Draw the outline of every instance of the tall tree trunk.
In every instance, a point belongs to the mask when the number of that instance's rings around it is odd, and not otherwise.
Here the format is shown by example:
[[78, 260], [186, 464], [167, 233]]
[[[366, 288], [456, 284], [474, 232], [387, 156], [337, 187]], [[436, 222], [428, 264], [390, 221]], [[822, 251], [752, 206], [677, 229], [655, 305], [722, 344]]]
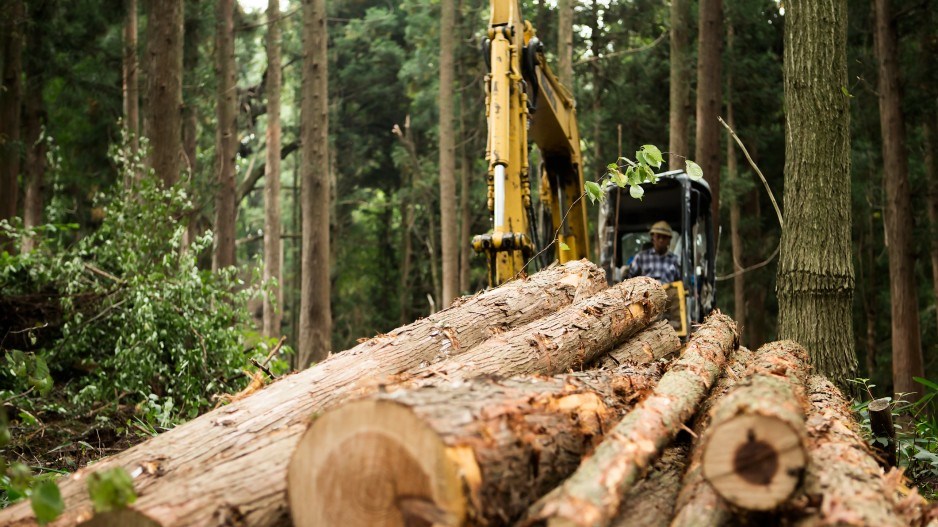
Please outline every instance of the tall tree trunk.
[[722, 0], [699, 0], [699, 23], [696, 114], [696, 145], [695, 160], [702, 168], [705, 180], [709, 183], [712, 197], [712, 212], [714, 225], [719, 226], [720, 139], [721, 133], [718, 117], [722, 106], [721, 55], [723, 36], [723, 15]]
[[[24, 180], [25, 188], [25, 198], [23, 208], [23, 219], [25, 228], [36, 227], [42, 223], [44, 173], [46, 169], [46, 143], [42, 134], [46, 119], [46, 114], [43, 96], [45, 81], [44, 67], [47, 57], [43, 47], [45, 37], [43, 24], [38, 22], [28, 25], [26, 47], [30, 52], [25, 61], [26, 82], [25, 105], [25, 113], [23, 117], [23, 136], [25, 152]], [[50, 18], [49, 10], [54, 8], [52, 3], [35, 3], [30, 6], [29, 17], [33, 22]], [[23, 238], [20, 251], [24, 254], [31, 252], [35, 246], [35, 238]]]
[[218, 0], [216, 12], [216, 50], [215, 63], [217, 83], [216, 100], [216, 165], [217, 183], [215, 205], [215, 248], [213, 258], [213, 270], [236, 265], [235, 238], [237, 206], [236, 201], [236, 172], [235, 159], [237, 154], [238, 140], [236, 125], [237, 113], [237, 97], [234, 50], [234, 0]]
[[[930, 257], [932, 269], [933, 287], [935, 298], [934, 302], [938, 307], [938, 180], [938, 166], [935, 154], [938, 138], [938, 115], [935, 111], [934, 100], [924, 115], [923, 134], [924, 161], [928, 190], [927, 194], [929, 226]], [[938, 308], [935, 313], [938, 315]]]
[[684, 161], [680, 156], [689, 156], [688, 134], [687, 136], [690, 111], [689, 102], [691, 79], [690, 42], [690, 31], [691, 17], [689, 0], [672, 0], [670, 7], [670, 73], [669, 170], [683, 169]]
[[471, 231], [472, 215], [470, 195], [470, 180], [471, 160], [467, 154], [466, 147], [467, 140], [465, 131], [464, 118], [465, 105], [463, 103], [465, 95], [460, 98], [460, 123], [459, 127], [460, 147], [459, 171], [460, 179], [460, 247], [459, 251], [460, 255], [460, 294], [466, 294], [470, 292], [470, 254], [472, 250], [471, 245]]
[[[740, 208], [739, 204], [740, 196], [732, 195], [730, 201], [730, 230], [734, 277], [734, 316], [739, 329], [741, 342], [746, 343], [745, 334], [747, 326], [746, 320], [745, 283], [745, 275], [742, 271], [743, 267], [742, 262], [742, 242], [739, 230], [740, 222]], [[727, 47], [730, 58], [727, 70], [726, 92], [727, 121], [731, 129], [735, 129], [733, 98], [733, 77], [732, 73], [734, 34], [733, 26], [730, 22], [727, 26]], [[734, 142], [727, 137], [727, 178], [732, 183], [738, 176], [737, 161]]]
[[439, 140], [441, 235], [442, 269], [442, 308], [449, 306], [454, 299], [459, 296], [459, 256], [456, 206], [454, 117], [453, 104], [453, 88], [455, 69], [453, 52], [455, 25], [455, 9], [454, 0], [441, 0], [440, 43], [439, 112], [440, 116], [439, 129]]
[[267, 12], [268, 29], [267, 38], [267, 85], [265, 90], [267, 95], [266, 162], [265, 167], [265, 189], [264, 266], [265, 280], [275, 279], [277, 283], [275, 296], [276, 308], [271, 298], [266, 299], [263, 316], [264, 334], [269, 337], [279, 337], [283, 304], [281, 262], [280, 160], [281, 138], [280, 113], [281, 71], [280, 45], [281, 29], [279, 0], [269, 0]]
[[895, 392], [921, 392], [921, 388], [912, 377], [924, 377], [915, 280], [915, 267], [912, 246], [912, 217], [904, 123], [902, 112], [899, 79], [896, 23], [892, 16], [888, 0], [874, 0], [876, 25], [875, 30], [875, 46], [879, 72], [878, 85], [886, 199], [885, 215], [890, 277], [890, 296], [892, 321], [893, 387]]
[[795, 340], [809, 350], [816, 372], [844, 381], [856, 376], [857, 362], [854, 347], [851, 312], [854, 283], [851, 241], [849, 114], [848, 98], [842, 89], [847, 83], [846, 48], [847, 9], [845, 0], [821, 3], [810, 0], [795, 0], [787, 3], [785, 29], [784, 84], [786, 104], [786, 146], [784, 209], [785, 214], [777, 281], [779, 305], [779, 338]]
[[182, 168], [181, 116], [182, 106], [182, 71], [184, 9], [183, 0], [150, 0], [144, 3], [147, 17], [146, 80], [145, 134], [151, 143], [149, 165], [167, 187], [177, 181]]
[[558, 46], [558, 77], [562, 84], [573, 93], [573, 22], [575, 15], [574, 5], [576, 0], [558, 0], [558, 30], [557, 34]]
[[[136, 154], [139, 149], [139, 92], [137, 46], [138, 21], [137, 12], [137, 0], [126, 0], [126, 11], [123, 30], [124, 45], [123, 50], [123, 105], [124, 127], [129, 137], [132, 152]], [[125, 181], [125, 185], [130, 183], [129, 179]]]
[[[20, 132], [22, 53], [24, 40], [25, 18], [25, 9], [22, 0], [11, 0], [5, 3], [1, 21], [3, 42], [2, 73], [0, 92], [0, 220], [11, 219], [17, 215], [19, 190], [18, 179], [20, 164]], [[0, 236], [0, 253], [4, 250], [12, 250], [12, 242]]]
[[303, 0], [303, 38], [305, 54], [303, 64], [301, 118], [302, 170], [302, 253], [301, 264], [304, 271], [302, 276], [297, 367], [304, 370], [311, 362], [325, 359], [331, 348], [331, 305], [329, 208], [330, 200], [328, 129], [328, 85], [327, 34], [325, 0]]
[[[197, 101], [201, 94], [195, 90], [186, 90], [184, 94], [182, 123], [183, 149], [184, 159], [183, 170], [187, 172], [189, 197], [194, 204], [204, 203], [195, 179], [198, 173], [198, 108]], [[200, 58], [200, 46], [205, 36], [197, 12], [186, 18], [184, 25], [183, 77], [185, 86], [194, 86], [198, 84], [197, 74]], [[200, 236], [206, 228], [201, 207], [197, 206], [190, 211], [183, 243], [183, 250], [187, 250], [190, 244]]]
[[[867, 240], [865, 251], [860, 257], [865, 259], [867, 271], [866, 276], [862, 276], [865, 292], [864, 298], [865, 336], [864, 340], [866, 351], [866, 357], [865, 361], [867, 376], [872, 379], [876, 369], [877, 361], [877, 347], [876, 328], [878, 320], [878, 303], [876, 297], [880, 283], [879, 274], [876, 269], [876, 230], [873, 219], [873, 209], [868, 212], [866, 224]], [[873, 200], [873, 186], [877, 185], [876, 176], [878, 170], [870, 163], [869, 178], [867, 184], [867, 200], [872, 206]], [[938, 200], [936, 200], [936, 218], [938, 218]]]

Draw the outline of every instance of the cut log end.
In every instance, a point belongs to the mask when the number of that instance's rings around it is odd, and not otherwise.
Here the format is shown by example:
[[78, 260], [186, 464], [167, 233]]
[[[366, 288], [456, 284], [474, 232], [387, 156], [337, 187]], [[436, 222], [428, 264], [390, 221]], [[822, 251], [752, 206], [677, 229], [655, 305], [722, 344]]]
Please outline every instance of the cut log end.
[[752, 510], [771, 510], [791, 496], [800, 481], [806, 462], [806, 455], [799, 434], [783, 421], [760, 415], [741, 415], [725, 423], [712, 434], [703, 455], [703, 468], [705, 476], [724, 499], [738, 506]]
[[294, 525], [301, 526], [331, 525], [356, 526], [460, 525], [467, 510], [458, 471], [471, 472], [474, 461], [448, 451], [443, 442], [405, 407], [389, 401], [366, 400], [349, 404], [319, 418], [303, 437], [291, 460], [288, 473], [288, 494]]

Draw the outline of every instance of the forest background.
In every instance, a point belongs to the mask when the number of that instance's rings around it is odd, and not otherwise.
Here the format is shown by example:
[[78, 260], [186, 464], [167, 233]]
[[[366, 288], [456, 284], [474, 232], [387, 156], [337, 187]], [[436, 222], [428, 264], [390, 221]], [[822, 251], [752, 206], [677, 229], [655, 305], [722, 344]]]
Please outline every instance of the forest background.
[[[440, 309], [452, 300], [445, 283], [457, 273], [459, 295], [485, 287], [485, 262], [469, 248], [469, 236], [490, 229], [486, 198], [484, 61], [480, 50], [488, 23], [488, 3], [463, 0], [283, 2], [271, 17], [258, 5], [190, 0], [75, 0], [1, 0], [0, 219], [6, 220], [0, 261], [0, 346], [5, 353], [0, 383], [14, 433], [22, 438], [14, 452], [22, 460], [59, 448], [53, 470], [68, 470], [123, 446], [121, 437], [158, 432], [212, 407], [217, 394], [237, 392], [251, 380], [242, 372], [272, 356], [271, 374], [279, 374]], [[695, 1], [522, 1], [552, 64], [565, 57], [578, 112], [587, 180], [602, 179], [608, 162], [645, 144], [668, 145], [683, 134], [685, 155], [697, 151], [698, 28], [715, 27], [720, 114], [730, 120], [779, 200], [785, 190], [784, 5], [773, 0]], [[938, 378], [938, 198], [934, 132], [938, 124], [935, 1], [903, 2], [890, 16], [898, 35], [898, 68], [907, 186], [901, 189], [913, 220], [902, 230], [911, 248], [904, 276], [912, 278], [914, 313], [897, 319], [891, 315], [890, 257], [897, 240], [887, 244], [887, 209], [903, 202], [886, 198], [888, 178], [899, 162], [885, 162], [880, 110], [881, 76], [876, 56], [874, 2], [848, 1], [846, 96], [850, 107], [850, 232], [856, 289], [853, 299], [853, 339], [861, 376], [877, 395], [892, 395], [894, 334], [917, 334], [924, 378]], [[718, 170], [705, 173], [718, 180], [721, 224], [717, 305], [742, 323], [744, 344], [753, 349], [777, 337], [776, 256], [782, 233], [767, 193], [718, 125]], [[440, 130], [441, 50], [450, 52], [452, 130]], [[327, 321], [302, 320], [303, 291], [327, 295], [314, 313]], [[179, 117], [170, 134], [175, 154], [161, 157], [167, 134], [157, 126], [167, 112]], [[683, 71], [672, 72], [674, 39], [683, 39], [687, 56]], [[672, 130], [668, 114], [678, 108], [688, 117], [681, 131]], [[705, 6], [716, 7], [720, 25], [698, 23]], [[303, 243], [316, 245], [319, 262], [303, 264]], [[163, 45], [178, 48], [178, 61], [159, 63]], [[443, 239], [458, 241], [458, 262], [443, 253]], [[441, 204], [441, 173], [454, 191]], [[179, 103], [163, 99], [177, 78]], [[306, 282], [324, 269], [327, 288]], [[572, 13], [572, 38], [559, 34]], [[671, 104], [676, 79], [686, 90]], [[444, 3], [455, 10], [452, 19], [440, 15]], [[441, 210], [456, 213], [441, 225]], [[265, 292], [277, 307], [264, 309]], [[316, 94], [316, 78], [328, 92]]]

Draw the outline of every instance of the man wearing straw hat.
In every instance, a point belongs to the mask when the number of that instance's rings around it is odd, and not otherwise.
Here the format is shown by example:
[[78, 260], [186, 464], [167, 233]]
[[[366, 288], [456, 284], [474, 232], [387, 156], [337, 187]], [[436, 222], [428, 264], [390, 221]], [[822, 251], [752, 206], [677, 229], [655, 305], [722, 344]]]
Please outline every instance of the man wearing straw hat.
[[639, 252], [633, 260], [628, 272], [628, 277], [647, 276], [657, 279], [660, 283], [665, 284], [680, 280], [680, 263], [678, 257], [669, 250], [672, 237], [672, 231], [669, 224], [665, 221], [658, 221], [651, 226], [650, 232], [652, 247]]

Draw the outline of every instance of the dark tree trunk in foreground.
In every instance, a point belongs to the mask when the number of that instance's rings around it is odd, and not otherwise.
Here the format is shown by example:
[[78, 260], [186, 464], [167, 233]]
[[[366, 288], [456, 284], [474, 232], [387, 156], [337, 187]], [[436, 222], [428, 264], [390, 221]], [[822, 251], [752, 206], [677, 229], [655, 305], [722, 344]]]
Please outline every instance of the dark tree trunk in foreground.
[[303, 270], [301, 287], [300, 336], [298, 346], [297, 369], [305, 369], [311, 362], [324, 360], [331, 349], [331, 324], [330, 239], [329, 224], [330, 195], [328, 134], [327, 33], [325, 0], [303, 0], [303, 41], [304, 49], [301, 114], [302, 184], [302, 209], [303, 213], [301, 266]]
[[528, 505], [567, 477], [608, 429], [654, 386], [661, 374], [661, 365], [562, 374], [554, 377], [483, 378], [456, 385], [441, 378], [426, 387], [375, 395], [337, 408], [316, 419], [300, 441], [292, 457], [288, 473], [288, 491], [292, 520], [296, 526], [344, 525], [350, 527], [380, 525], [388, 518], [404, 516], [406, 525], [508, 525], [523, 513]]
[[691, 17], [689, 0], [672, 0], [670, 8], [670, 81], [669, 142], [669, 170], [683, 169], [685, 165], [682, 156], [689, 156], [688, 131], [690, 112], [690, 89], [693, 71], [690, 60], [690, 31]]
[[874, 0], [876, 26], [875, 31], [875, 47], [879, 69], [878, 86], [886, 200], [885, 208], [886, 230], [889, 264], [893, 367], [893, 389], [895, 393], [914, 393], [910, 398], [916, 401], [921, 395], [922, 387], [913, 381], [913, 377], [924, 377], [915, 276], [915, 266], [912, 242], [912, 230], [913, 226], [905, 135], [905, 126], [901, 103], [896, 22], [892, 16], [889, 0]]
[[236, 201], [236, 167], [235, 163], [238, 147], [238, 137], [236, 125], [237, 115], [237, 94], [234, 49], [234, 0], [218, 0], [216, 11], [215, 60], [216, 86], [216, 144], [215, 161], [216, 179], [215, 220], [214, 224], [215, 240], [213, 263], [214, 270], [236, 265], [236, 251], [235, 242], [237, 206]]
[[696, 118], [696, 142], [695, 161], [701, 166], [705, 179], [710, 185], [712, 197], [712, 210], [714, 225], [719, 226], [719, 218], [720, 148], [721, 127], [718, 121], [722, 106], [722, 79], [721, 75], [723, 31], [723, 13], [722, 0], [699, 0], [699, 13]]
[[794, 0], [786, 5], [784, 74], [785, 78], [786, 118], [784, 221], [777, 277], [779, 305], [779, 338], [795, 340], [809, 351], [816, 372], [841, 380], [855, 378], [857, 366], [852, 327], [852, 302], [854, 283], [851, 241], [849, 111], [848, 96], [842, 91], [847, 84], [846, 45], [847, 9], [845, 0], [822, 3], [806, 0]]
[[150, 0], [144, 3], [147, 15], [146, 80], [145, 134], [150, 142], [149, 165], [165, 186], [175, 184], [183, 167], [182, 160], [181, 120], [182, 106], [182, 73], [184, 8], [182, 0]]
[[616, 426], [590, 457], [586, 459], [569, 479], [531, 507], [523, 525], [605, 526], [613, 520], [624, 497], [640, 479], [645, 469], [677, 434], [682, 424], [692, 417], [722, 371], [726, 359], [739, 343], [735, 324], [730, 318], [715, 311], [691, 338], [682, 355], [661, 379], [654, 391]]
[[[0, 89], [0, 220], [9, 220], [17, 215], [19, 188], [17, 180], [20, 168], [20, 139], [22, 54], [25, 27], [25, 10], [22, 0], [11, 0], [3, 3], [4, 11], [0, 20], [0, 38], [2, 38], [2, 75]], [[12, 243], [0, 236], [0, 251], [12, 249]]]
[[448, 307], [459, 294], [459, 234], [457, 222], [455, 138], [453, 98], [453, 86], [455, 74], [454, 49], [455, 15], [455, 0], [441, 0], [440, 41], [439, 106], [439, 169], [442, 271], [442, 291], [441, 308]]
[[[291, 455], [313, 414], [377, 388], [394, 377], [419, 367], [423, 363], [470, 351], [488, 338], [535, 321], [583, 297], [589, 297], [606, 287], [602, 270], [587, 262], [571, 262], [463, 299], [447, 310], [371, 339], [295, 375], [285, 376], [256, 394], [213, 411], [58, 481], [67, 507], [56, 526], [72, 526], [93, 513], [85, 481], [90, 473], [122, 465], [130, 474], [142, 467], [143, 471], [133, 482], [139, 497], [132, 507], [163, 525], [176, 527], [223, 526], [238, 523], [255, 527], [270, 527], [290, 524], [287, 506], [287, 466]], [[30, 505], [25, 501], [0, 511], [0, 525], [35, 524]], [[180, 449], [192, 443], [197, 459], [179, 455]], [[167, 497], [185, 491], [186, 497], [166, 507]], [[245, 468], [232, 471], [232, 460]]]
[[281, 84], [281, 55], [280, 48], [281, 28], [279, 0], [269, 0], [267, 11], [267, 56], [268, 60], [266, 93], [267, 97], [266, 154], [267, 160], [265, 166], [265, 216], [264, 239], [264, 280], [276, 280], [277, 284], [273, 299], [266, 298], [263, 314], [263, 324], [264, 334], [268, 337], [279, 337], [283, 304], [281, 265], [280, 157], [281, 143], [280, 108]]

